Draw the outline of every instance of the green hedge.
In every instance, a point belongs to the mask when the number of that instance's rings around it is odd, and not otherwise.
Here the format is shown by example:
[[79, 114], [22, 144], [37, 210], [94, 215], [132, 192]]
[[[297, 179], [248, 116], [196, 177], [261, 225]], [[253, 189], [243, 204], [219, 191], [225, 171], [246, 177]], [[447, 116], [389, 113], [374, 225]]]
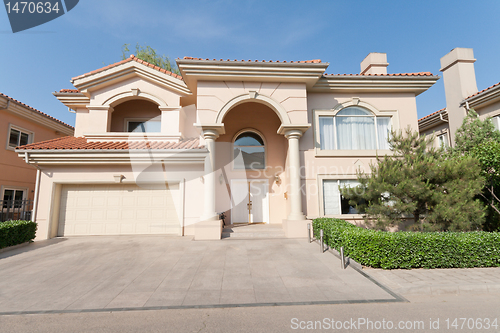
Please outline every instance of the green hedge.
[[342, 220], [327, 218], [318, 218], [313, 221], [315, 237], [319, 239], [319, 230], [324, 229], [324, 243], [337, 250], [343, 245], [345, 255], [363, 265], [377, 268], [390, 269], [402, 268], [406, 269], [415, 268], [459, 268], [482, 267], [500, 267], [500, 232], [494, 232], [393, 232], [378, 231], [361, 228]]
[[35, 238], [37, 227], [37, 223], [30, 221], [19, 221], [14, 221], [0, 222], [0, 249], [3, 248], [31, 241]]

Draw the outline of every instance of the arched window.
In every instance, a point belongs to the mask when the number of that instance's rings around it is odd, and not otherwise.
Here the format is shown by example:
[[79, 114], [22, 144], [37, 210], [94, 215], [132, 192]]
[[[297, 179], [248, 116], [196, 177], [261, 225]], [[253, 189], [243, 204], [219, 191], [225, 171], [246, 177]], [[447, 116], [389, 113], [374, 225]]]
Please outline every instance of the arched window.
[[366, 150], [389, 149], [388, 141], [390, 129], [390, 117], [384, 117], [376, 116], [371, 112], [361, 107], [355, 106], [350, 106], [341, 110], [334, 116], [319, 116], [320, 146], [321, 150]]
[[233, 145], [234, 153], [234, 169], [265, 169], [265, 147], [263, 139], [256, 133], [249, 130], [238, 135], [235, 140]]

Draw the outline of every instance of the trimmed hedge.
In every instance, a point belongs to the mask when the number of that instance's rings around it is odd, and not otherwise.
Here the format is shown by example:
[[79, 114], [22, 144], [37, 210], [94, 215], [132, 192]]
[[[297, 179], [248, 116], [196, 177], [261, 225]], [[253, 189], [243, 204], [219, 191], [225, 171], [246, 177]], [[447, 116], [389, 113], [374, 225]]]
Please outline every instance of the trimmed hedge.
[[37, 223], [30, 221], [24, 221], [19, 220], [15, 221], [0, 222], [0, 249], [3, 248], [20, 244], [31, 241], [36, 237]]
[[345, 255], [363, 265], [376, 268], [391, 269], [401, 268], [405, 269], [416, 268], [460, 268], [483, 267], [500, 267], [500, 232], [494, 232], [393, 232], [378, 231], [361, 228], [342, 220], [327, 218], [318, 218], [313, 221], [315, 237], [319, 239], [319, 230], [324, 229], [324, 242], [331, 247], [339, 250], [343, 245]]

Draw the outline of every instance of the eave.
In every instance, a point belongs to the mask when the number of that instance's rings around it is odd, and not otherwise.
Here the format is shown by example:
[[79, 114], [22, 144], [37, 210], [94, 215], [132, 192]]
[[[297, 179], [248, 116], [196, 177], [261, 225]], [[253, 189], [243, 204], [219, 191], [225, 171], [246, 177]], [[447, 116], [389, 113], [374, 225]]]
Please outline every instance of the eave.
[[395, 93], [410, 92], [416, 96], [424, 92], [439, 80], [439, 76], [369, 76], [355, 75], [351, 76], [345, 75], [324, 76], [309, 90], [312, 92], [333, 92], [346, 93], [369, 92], [397, 92]]
[[183, 77], [188, 86], [194, 91], [198, 81], [241, 81], [264, 82], [300, 82], [305, 83], [308, 88], [312, 87], [322, 76], [329, 64], [329, 63], [293, 63], [231, 61], [178, 59], [177, 63]]
[[496, 86], [479, 93], [464, 100], [461, 104], [463, 107], [467, 102], [469, 106], [473, 108], [484, 107], [493, 103], [500, 101], [500, 85]]
[[443, 110], [442, 112], [438, 112], [429, 116], [418, 121], [418, 124], [419, 132], [422, 132], [430, 129], [439, 125], [445, 124], [449, 122], [448, 114], [447, 110]]
[[160, 163], [172, 165], [173, 164], [204, 164], [208, 151], [205, 149], [198, 149], [194, 150], [190, 149], [155, 150], [151, 149], [123, 150], [53, 150], [31, 150], [15, 149], [19, 157], [24, 159], [26, 163], [40, 165], [108, 165], [125, 164], [129, 165], [134, 163], [141, 164], [149, 164]]
[[53, 95], [61, 102], [66, 106], [71, 109], [75, 110], [81, 108], [86, 108], [90, 103], [90, 98], [84, 94], [80, 92], [81, 93], [68, 93], [54, 92]]
[[90, 97], [90, 92], [97, 89], [108, 86], [113, 84], [130, 78], [137, 77], [152, 82], [177, 93], [182, 96], [188, 96], [193, 94], [186, 85], [184, 81], [135, 61], [130, 61], [96, 73], [75, 78], [71, 80], [76, 89], [80, 90], [85, 96]]

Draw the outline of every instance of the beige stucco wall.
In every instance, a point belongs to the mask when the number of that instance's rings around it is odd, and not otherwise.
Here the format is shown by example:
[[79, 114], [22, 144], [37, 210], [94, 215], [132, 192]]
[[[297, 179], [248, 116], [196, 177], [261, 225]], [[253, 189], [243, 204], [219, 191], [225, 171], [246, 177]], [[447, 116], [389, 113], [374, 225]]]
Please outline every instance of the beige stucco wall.
[[[38, 226], [36, 241], [55, 237], [57, 233], [58, 218], [61, 184], [116, 184], [114, 175], [124, 175], [123, 183], [136, 184], [147, 188], [147, 184], [135, 182], [134, 169], [137, 176], [137, 169], [142, 170], [142, 167], [134, 168], [130, 166], [113, 165], [97, 166], [62, 166], [53, 165], [41, 167], [40, 194], [36, 219]], [[182, 201], [184, 203], [183, 220], [185, 235], [194, 235], [193, 225], [199, 221], [203, 208], [203, 185], [202, 181], [203, 171], [203, 165], [164, 165], [165, 172], [161, 174], [155, 174], [154, 178], [160, 182], [182, 182], [184, 190]]]
[[474, 108], [480, 117], [480, 118], [484, 120], [484, 119], [500, 115], [500, 101], [497, 101], [497, 102], [489, 104], [489, 105], [477, 107]]
[[19, 158], [16, 152], [8, 147], [9, 129], [10, 125], [23, 129], [29, 132], [33, 133], [33, 142], [43, 141], [65, 136], [36, 122], [26, 119], [8, 111], [2, 110], [0, 112], [0, 196], [3, 192], [2, 189], [6, 187], [12, 187], [22, 189], [27, 189], [28, 199], [33, 199], [36, 176], [36, 170], [33, 166], [26, 164], [22, 158]]

